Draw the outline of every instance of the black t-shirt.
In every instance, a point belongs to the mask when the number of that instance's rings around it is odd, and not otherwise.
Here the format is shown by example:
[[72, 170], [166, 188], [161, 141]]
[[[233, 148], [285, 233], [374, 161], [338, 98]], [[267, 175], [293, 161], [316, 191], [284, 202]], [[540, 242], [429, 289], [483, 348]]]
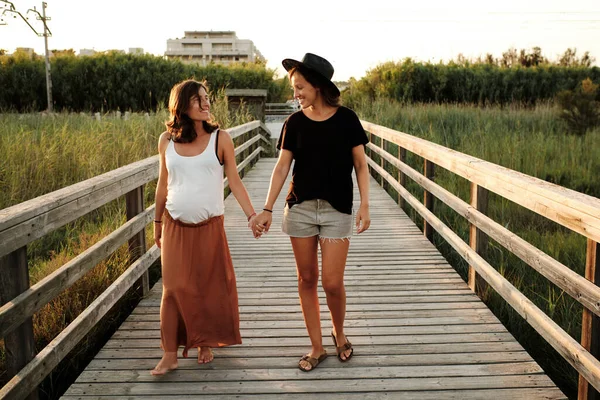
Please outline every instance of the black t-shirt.
[[301, 110], [288, 117], [283, 125], [277, 148], [292, 151], [295, 162], [292, 175], [292, 180], [286, 200], [289, 208], [306, 200], [317, 199], [327, 200], [337, 211], [352, 215], [353, 189], [352, 176], [353, 164], [352, 149], [359, 145], [364, 145], [369, 142], [366, 134], [356, 114], [348, 108], [341, 106], [331, 117], [323, 121], [315, 121], [310, 119]]

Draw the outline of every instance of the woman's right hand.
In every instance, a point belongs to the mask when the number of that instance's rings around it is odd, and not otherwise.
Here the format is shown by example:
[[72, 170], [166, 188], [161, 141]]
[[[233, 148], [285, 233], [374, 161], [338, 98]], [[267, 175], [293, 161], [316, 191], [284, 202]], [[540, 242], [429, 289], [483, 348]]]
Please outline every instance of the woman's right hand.
[[262, 211], [261, 213], [257, 215], [254, 221], [254, 226], [256, 231], [261, 235], [268, 232], [272, 222], [272, 213], [267, 211]]
[[159, 249], [161, 248], [162, 228], [162, 223], [154, 223], [154, 237], [155, 243]]

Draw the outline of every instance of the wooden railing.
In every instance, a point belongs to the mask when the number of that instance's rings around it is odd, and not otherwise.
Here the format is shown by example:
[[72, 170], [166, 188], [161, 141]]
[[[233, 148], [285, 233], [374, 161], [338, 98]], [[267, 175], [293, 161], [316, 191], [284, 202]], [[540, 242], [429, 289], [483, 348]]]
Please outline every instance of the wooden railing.
[[[600, 298], [600, 256], [597, 248], [600, 237], [600, 200], [435, 144], [419, 138], [365, 121], [361, 121], [366, 131], [379, 138], [377, 146], [372, 141], [366, 146], [381, 159], [379, 163], [368, 157], [370, 168], [399, 193], [403, 200], [424, 218], [424, 233], [431, 241], [433, 229], [446, 240], [470, 265], [468, 283], [474, 291], [486, 282], [512, 307], [580, 373], [579, 399], [587, 399], [589, 394], [598, 395], [587, 383], [600, 390], [599, 334]], [[572, 230], [587, 237], [587, 258], [585, 278], [527, 242], [487, 216], [487, 194], [489, 190]], [[481, 255], [485, 252], [486, 236], [492, 238], [582, 304], [584, 309], [581, 345], [492, 267]], [[433, 195], [470, 222], [470, 243], [466, 243], [433, 214]], [[471, 184], [471, 202], [467, 203], [434, 182], [434, 164], [468, 180]], [[426, 191], [422, 202], [405, 189], [405, 177], [411, 178]], [[424, 174], [418, 172], [405, 163], [407, 150], [424, 159]], [[395, 178], [384, 169], [384, 160], [399, 171], [399, 179]], [[386, 142], [398, 145], [398, 158], [386, 151]]]
[[265, 115], [289, 115], [300, 109], [299, 107], [292, 103], [265, 103]]
[[[144, 295], [148, 292], [148, 268], [160, 257], [160, 251], [155, 245], [146, 251], [145, 227], [154, 217], [154, 205], [143, 209], [144, 186], [158, 177], [158, 155], [156, 155], [90, 179], [0, 211], [0, 298], [4, 304], [0, 308], [0, 337], [4, 337], [7, 360], [7, 369], [11, 379], [0, 391], [0, 399], [37, 398], [37, 387], [42, 381], [90, 330], [94, 327], [115, 303], [138, 282]], [[124, 195], [126, 199], [127, 222], [97, 243], [34, 285], [30, 287], [26, 248], [27, 244]], [[131, 266], [117, 279], [47, 346], [36, 355], [32, 323], [32, 315], [73, 284], [127, 241], [129, 245]], [[243, 175], [258, 159], [262, 152], [271, 153], [270, 142], [261, 132], [269, 132], [261, 121], [254, 121], [228, 130], [237, 146], [235, 152], [239, 172]], [[262, 147], [260, 141], [267, 145]]]

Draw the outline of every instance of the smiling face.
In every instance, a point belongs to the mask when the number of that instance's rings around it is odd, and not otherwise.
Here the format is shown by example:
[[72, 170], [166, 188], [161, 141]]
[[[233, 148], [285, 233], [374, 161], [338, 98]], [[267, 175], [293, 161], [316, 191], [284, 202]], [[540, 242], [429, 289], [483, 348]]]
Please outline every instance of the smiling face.
[[319, 89], [314, 86], [308, 82], [305, 78], [298, 70], [292, 72], [290, 79], [294, 93], [294, 98], [297, 99], [300, 105], [303, 109], [309, 107], [314, 104], [319, 95]]
[[210, 102], [205, 88], [201, 86], [197, 94], [192, 96], [189, 100], [189, 106], [186, 113], [189, 117], [191, 119], [195, 121], [206, 121], [210, 120]]

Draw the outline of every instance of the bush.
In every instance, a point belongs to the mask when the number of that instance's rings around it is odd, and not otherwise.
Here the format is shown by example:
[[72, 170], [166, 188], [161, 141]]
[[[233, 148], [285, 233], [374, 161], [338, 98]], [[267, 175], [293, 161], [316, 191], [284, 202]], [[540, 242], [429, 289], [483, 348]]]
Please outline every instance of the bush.
[[578, 135], [583, 135], [590, 129], [594, 128], [600, 124], [600, 102], [597, 100], [600, 94], [598, 90], [599, 85], [593, 83], [591, 79], [587, 77], [575, 91], [568, 90], [564, 90], [559, 93], [557, 97], [557, 102], [560, 108], [560, 117], [567, 122], [571, 132]]
[[518, 65], [507, 67], [491, 64], [466, 62], [462, 64], [452, 61], [447, 64], [439, 64], [416, 62], [410, 59], [398, 63], [388, 62], [377, 66], [368, 72], [361, 80], [350, 79], [349, 87], [343, 92], [343, 102], [350, 107], [355, 107], [365, 101], [373, 101], [379, 98], [391, 99], [404, 103], [458, 103], [484, 105], [492, 104], [503, 105], [517, 103], [531, 106], [553, 100], [561, 90], [574, 90], [583, 79], [590, 77], [593, 81], [600, 80], [600, 68], [583, 66], [566, 66], [547, 64], [529, 67]]
[[[51, 58], [52, 68], [53, 100], [55, 111], [89, 112], [128, 111], [138, 112], [153, 111], [166, 107], [171, 87], [179, 81], [190, 78], [207, 81], [210, 89], [215, 92], [223, 88], [250, 89], [266, 89], [276, 97], [282, 93], [282, 89], [273, 84], [274, 70], [267, 69], [264, 63], [239, 63], [227, 67], [215, 64], [204, 66], [193, 64], [185, 64], [178, 60], [169, 60], [159, 56], [122, 54], [111, 52], [92, 56], [76, 57], [68, 53]], [[43, 111], [47, 105], [44, 57], [16, 53], [12, 56], [0, 55], [0, 110], [10, 110], [18, 112]]]

